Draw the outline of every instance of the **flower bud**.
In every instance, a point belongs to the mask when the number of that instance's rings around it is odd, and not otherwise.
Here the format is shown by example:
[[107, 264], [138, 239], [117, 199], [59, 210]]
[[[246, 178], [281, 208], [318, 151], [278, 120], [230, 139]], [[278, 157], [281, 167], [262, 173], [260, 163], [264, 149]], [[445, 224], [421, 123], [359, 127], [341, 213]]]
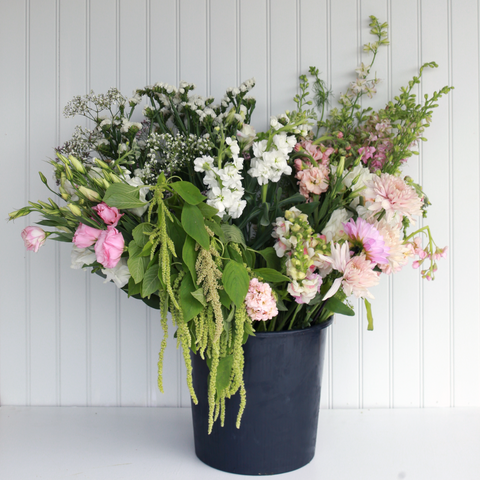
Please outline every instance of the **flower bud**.
[[345, 161], [345, 157], [342, 156], [338, 165], [337, 168], [336, 174], [337, 178], [340, 178], [343, 173], [344, 169]]
[[65, 174], [67, 179], [71, 181], [72, 179], [73, 181], [73, 175], [71, 170], [68, 165], [65, 165]]
[[82, 216], [82, 212], [80, 208], [76, 205], [71, 203], [69, 204], [67, 204], [67, 206], [72, 213], [76, 216], [80, 217]]
[[69, 163], [68, 159], [64, 156], [58, 152], [56, 152], [57, 157], [60, 159], [63, 164], [67, 166]]
[[85, 198], [91, 201], [96, 201], [100, 202], [102, 200], [101, 199], [100, 195], [96, 192], [90, 189], [83, 186], [80, 186], [78, 190]]
[[9, 220], [13, 220], [27, 215], [31, 213], [31, 209], [28, 207], [24, 207], [20, 209], [13, 212], [9, 213]]
[[76, 170], [81, 173], [84, 174], [86, 173], [86, 170], [83, 164], [76, 158], [72, 155], [71, 156], [70, 154], [69, 159], [73, 167]]

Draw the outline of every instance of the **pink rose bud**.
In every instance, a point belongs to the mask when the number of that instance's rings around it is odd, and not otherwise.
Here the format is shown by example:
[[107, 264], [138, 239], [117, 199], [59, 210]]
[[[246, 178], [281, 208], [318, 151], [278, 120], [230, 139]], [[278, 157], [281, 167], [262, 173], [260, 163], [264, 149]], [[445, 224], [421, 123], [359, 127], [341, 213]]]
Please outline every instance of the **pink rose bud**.
[[72, 242], [79, 248], [84, 248], [88, 247], [92, 245], [96, 242], [103, 230], [93, 228], [86, 225], [80, 223], [74, 235]]
[[95, 246], [95, 253], [98, 262], [106, 268], [114, 268], [119, 261], [124, 249], [124, 239], [121, 233], [113, 226], [108, 226], [106, 230], [102, 230]]
[[36, 253], [39, 249], [45, 243], [47, 236], [45, 231], [39, 227], [32, 226], [28, 226], [21, 232], [21, 236], [24, 241], [26, 249], [30, 251], [34, 251]]
[[125, 214], [120, 214], [118, 208], [114, 207], [109, 207], [105, 202], [101, 202], [101, 203], [97, 205], [93, 208], [104, 222], [108, 225], [112, 225], [112, 226], [116, 227], [120, 218]]

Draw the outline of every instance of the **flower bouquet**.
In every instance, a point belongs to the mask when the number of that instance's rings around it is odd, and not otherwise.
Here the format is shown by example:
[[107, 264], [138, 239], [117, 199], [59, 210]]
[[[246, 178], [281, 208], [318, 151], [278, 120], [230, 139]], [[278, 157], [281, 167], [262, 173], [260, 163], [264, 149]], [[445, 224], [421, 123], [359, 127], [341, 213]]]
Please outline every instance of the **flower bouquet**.
[[[226, 400], [238, 393], [241, 399], [236, 424], [239, 429], [248, 394], [244, 384], [244, 345], [255, 333], [305, 329], [325, 322], [334, 314], [354, 315], [347, 297], [364, 298], [369, 329], [373, 329], [370, 288], [378, 284], [382, 273], [387, 275], [400, 271], [411, 259], [426, 280], [434, 279], [438, 258], [445, 256], [446, 248], [437, 247], [427, 226], [411, 231], [417, 217], [425, 217], [429, 202], [420, 185], [402, 174], [402, 168], [422, 139], [438, 99], [452, 88], [447, 86], [418, 102], [413, 92], [425, 68], [436, 68], [435, 62], [425, 64], [399, 95], [378, 111], [363, 107], [363, 101], [375, 93], [379, 80], [370, 73], [380, 46], [388, 44], [385, 24], [370, 16], [374, 43], [365, 45], [364, 51], [372, 54], [371, 62], [356, 69], [356, 78], [338, 100], [339, 106], [328, 111], [331, 94], [316, 68], [301, 76], [299, 94], [294, 97], [296, 109], [271, 118], [268, 130], [257, 133], [250, 123], [256, 100], [248, 95], [255, 83], [253, 79], [227, 91], [221, 103], [193, 94], [194, 84], [183, 82], [176, 88], [161, 82], [135, 91], [133, 98], [125, 98], [117, 89], [75, 97], [65, 108], [66, 117], [85, 116], [92, 128], [76, 127], [72, 139], [59, 148], [52, 162], [56, 187], [51, 188], [42, 172], [39, 177], [57, 200], [38, 201], [10, 214], [12, 220], [37, 211], [43, 219], [21, 232], [27, 248], [36, 252], [47, 238], [72, 243], [72, 268], [87, 268], [159, 311], [164, 334], [159, 355], [159, 388], [163, 391], [161, 371], [168, 330], [167, 315], [170, 311], [178, 342], [183, 350], [191, 398], [195, 404], [190, 351], [206, 360], [208, 367], [209, 433], [218, 417], [223, 426]], [[54, 228], [46, 233], [41, 226]]]

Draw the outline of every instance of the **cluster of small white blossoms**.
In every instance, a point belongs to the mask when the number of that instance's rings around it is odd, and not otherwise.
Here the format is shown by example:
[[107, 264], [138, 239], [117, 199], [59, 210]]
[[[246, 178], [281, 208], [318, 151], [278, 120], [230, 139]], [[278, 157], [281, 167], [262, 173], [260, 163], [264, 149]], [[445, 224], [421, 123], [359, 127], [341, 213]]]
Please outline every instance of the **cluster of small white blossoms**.
[[97, 132], [80, 126], [76, 126], [73, 132], [72, 137], [69, 141], [65, 142], [62, 146], [56, 149], [56, 151], [66, 156], [72, 155], [78, 159], [86, 162], [90, 157], [91, 152], [100, 141], [101, 135]]
[[243, 158], [239, 158], [240, 150], [237, 140], [227, 137], [225, 141], [232, 157], [232, 161], [226, 163], [221, 167], [215, 166], [214, 160], [211, 156], [205, 155], [195, 159], [194, 164], [195, 171], [205, 174], [203, 182], [208, 187], [207, 198], [207, 203], [218, 210], [217, 216], [229, 215], [233, 218], [239, 218], [244, 210], [247, 201], [243, 200], [244, 191], [242, 180], [241, 172], [243, 168]]
[[[64, 116], [68, 118], [78, 115], [92, 116], [93, 118], [92, 112], [99, 112], [107, 109], [111, 110], [113, 105], [124, 105], [127, 101], [126, 97], [123, 96], [118, 89], [113, 87], [108, 90], [106, 94], [96, 94], [92, 91], [88, 94], [84, 96], [75, 96], [72, 100], [68, 102], [64, 109]], [[94, 104], [95, 108], [90, 107], [90, 104]]]
[[178, 133], [174, 136], [168, 133], [162, 134], [152, 132], [147, 139], [147, 159], [143, 170], [144, 174], [143, 178], [146, 184], [156, 185], [158, 175], [162, 170], [167, 177], [172, 175], [180, 170], [200, 156], [207, 154], [211, 147], [209, 133], [199, 137], [192, 134], [186, 136]]
[[347, 107], [352, 106], [352, 101], [360, 95], [367, 94], [370, 99], [376, 92], [376, 85], [381, 81], [376, 77], [372, 79], [367, 79], [371, 65], [367, 66], [362, 62], [360, 67], [355, 70], [357, 74], [357, 79], [351, 83], [346, 93], [340, 95], [339, 103]]
[[288, 257], [285, 264], [287, 276], [292, 280], [286, 289], [298, 304], [308, 304], [319, 292], [323, 277], [330, 273], [332, 269], [328, 259], [329, 252], [325, 237], [314, 233], [308, 222], [308, 216], [300, 212], [297, 208], [293, 207], [285, 212], [285, 218], [279, 217], [273, 225], [272, 236], [277, 239], [274, 247], [278, 257]]
[[[290, 175], [292, 171], [292, 167], [288, 163], [288, 155], [291, 153], [297, 142], [295, 135], [288, 135], [284, 131], [276, 134], [270, 139], [261, 140], [253, 143], [253, 152], [255, 156], [251, 161], [251, 168], [247, 171], [250, 176], [257, 179], [259, 185], [264, 185], [270, 182], [278, 182], [283, 174]], [[271, 118], [271, 126], [273, 130], [278, 130], [283, 127], [276, 116]]]

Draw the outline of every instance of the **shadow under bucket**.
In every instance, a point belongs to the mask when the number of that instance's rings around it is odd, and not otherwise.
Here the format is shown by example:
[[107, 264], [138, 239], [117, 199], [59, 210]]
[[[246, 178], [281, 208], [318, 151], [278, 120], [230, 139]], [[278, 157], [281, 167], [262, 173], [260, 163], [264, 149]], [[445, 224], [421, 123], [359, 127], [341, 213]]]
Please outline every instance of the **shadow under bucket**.
[[199, 403], [192, 406], [195, 449], [197, 457], [207, 465], [226, 472], [249, 475], [268, 475], [282, 473], [298, 469], [311, 461], [315, 453], [322, 376], [327, 329], [333, 318], [321, 324], [307, 329], [282, 332], [256, 333], [256, 337], [250, 337], [244, 346], [245, 358], [244, 378], [247, 398], [246, 406], [239, 430], [235, 426], [240, 400], [239, 393], [226, 401], [225, 427], [220, 427], [220, 420], [214, 424], [212, 433], [208, 435], [208, 392], [207, 378], [210, 370], [199, 355], [192, 355], [193, 384]]

